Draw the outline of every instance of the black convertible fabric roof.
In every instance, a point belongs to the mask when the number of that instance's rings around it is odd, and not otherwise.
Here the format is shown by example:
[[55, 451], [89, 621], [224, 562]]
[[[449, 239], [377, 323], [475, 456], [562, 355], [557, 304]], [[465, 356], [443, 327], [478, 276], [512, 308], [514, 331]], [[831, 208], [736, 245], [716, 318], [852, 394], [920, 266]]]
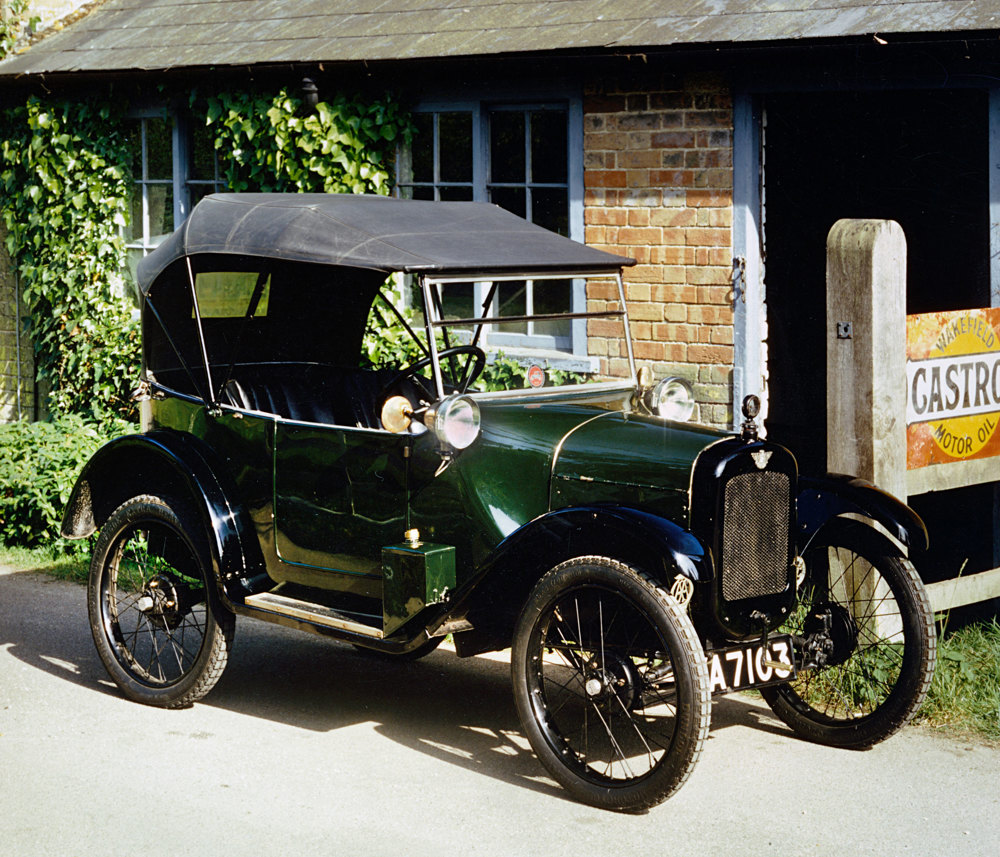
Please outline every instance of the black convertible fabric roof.
[[199, 202], [183, 226], [140, 262], [136, 276], [144, 294], [161, 271], [178, 258], [201, 253], [244, 255], [396, 272], [470, 275], [478, 273], [612, 273], [635, 261], [594, 249], [532, 224], [492, 204], [469, 202], [441, 202], [406, 200], [370, 195], [330, 194], [214, 194]]

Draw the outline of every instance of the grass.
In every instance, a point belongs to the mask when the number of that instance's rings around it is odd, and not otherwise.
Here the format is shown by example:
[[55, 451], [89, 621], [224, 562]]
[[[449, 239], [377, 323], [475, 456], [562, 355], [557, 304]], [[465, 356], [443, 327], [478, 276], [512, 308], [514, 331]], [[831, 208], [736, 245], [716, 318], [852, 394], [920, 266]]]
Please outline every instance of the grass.
[[[972, 736], [992, 741], [1000, 741], [1000, 623], [995, 619], [971, 624], [954, 631], [947, 630], [947, 619], [942, 622], [944, 630], [938, 644], [938, 664], [929, 694], [916, 719], [916, 723], [956, 736]], [[52, 551], [46, 548], [27, 549], [0, 547], [0, 565], [49, 574], [62, 579], [85, 583], [88, 575], [88, 557], [54, 557]]]
[[917, 718], [917, 722], [953, 734], [973, 735], [1000, 742], [1000, 623], [995, 619], [968, 625], [953, 632], [945, 632], [939, 640], [937, 667], [929, 694]]
[[52, 575], [58, 578], [82, 583], [86, 583], [89, 571], [89, 556], [54, 556], [52, 550], [46, 547], [32, 548], [8, 547], [0, 545], [0, 566], [8, 566], [18, 570], [39, 572]]

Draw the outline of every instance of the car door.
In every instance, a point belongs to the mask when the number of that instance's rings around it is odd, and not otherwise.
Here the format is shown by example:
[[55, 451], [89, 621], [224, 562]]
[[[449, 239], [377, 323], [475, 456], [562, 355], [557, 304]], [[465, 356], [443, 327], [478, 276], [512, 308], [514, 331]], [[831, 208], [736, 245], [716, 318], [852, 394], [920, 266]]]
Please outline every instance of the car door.
[[406, 525], [406, 474], [408, 437], [387, 431], [278, 421], [275, 432], [274, 461], [274, 531], [277, 556], [290, 568], [288, 578], [307, 585], [377, 597], [381, 595], [381, 547], [401, 542]]

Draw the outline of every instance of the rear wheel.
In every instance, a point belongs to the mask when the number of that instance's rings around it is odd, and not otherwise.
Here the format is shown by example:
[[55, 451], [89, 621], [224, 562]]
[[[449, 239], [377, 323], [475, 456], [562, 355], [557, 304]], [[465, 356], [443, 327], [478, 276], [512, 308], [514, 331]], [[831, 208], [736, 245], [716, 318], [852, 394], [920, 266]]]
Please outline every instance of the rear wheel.
[[624, 564], [602, 557], [585, 557], [567, 561], [548, 572], [534, 588], [517, 622], [512, 655], [512, 674], [516, 706], [529, 741], [547, 771], [578, 800], [602, 808], [639, 812], [665, 800], [684, 783], [696, 762], [709, 727], [711, 709], [704, 652], [688, 617], [671, 597], [642, 574]]
[[100, 532], [92, 558], [88, 590], [90, 625], [98, 652], [112, 678], [127, 697], [143, 703], [172, 708], [191, 704], [209, 692], [223, 672], [236, 625], [233, 614], [219, 603], [206, 550], [195, 522], [184, 519], [185, 510], [154, 496], [139, 496], [126, 501], [110, 517]]
[[923, 585], [910, 561], [892, 554], [864, 531], [854, 528], [805, 554], [807, 575], [801, 587], [797, 608], [783, 630], [802, 637], [813, 666], [803, 669], [793, 682], [762, 689], [762, 695], [780, 719], [804, 737], [822, 744], [864, 750], [892, 735], [913, 717], [926, 695], [933, 675], [936, 653], [936, 636], [931, 609]]

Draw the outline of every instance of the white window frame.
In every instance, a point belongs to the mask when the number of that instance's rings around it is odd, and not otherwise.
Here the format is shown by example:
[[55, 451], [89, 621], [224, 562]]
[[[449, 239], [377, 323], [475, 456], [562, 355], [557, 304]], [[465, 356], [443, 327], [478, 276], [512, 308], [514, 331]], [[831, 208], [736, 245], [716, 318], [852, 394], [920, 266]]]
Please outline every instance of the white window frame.
[[[565, 183], [524, 183], [529, 202], [532, 187], [566, 186], [568, 200], [568, 238], [584, 242], [583, 125], [582, 98], [577, 94], [562, 92], [516, 94], [470, 99], [429, 98], [414, 105], [413, 113], [470, 113], [472, 118], [473, 161], [471, 182], [440, 181], [439, 170], [441, 156], [437, 120], [433, 125], [434, 176], [432, 182], [413, 182], [405, 180], [409, 164], [409, 153], [400, 148], [397, 158], [397, 194], [409, 187], [434, 187], [434, 199], [439, 199], [441, 188], [461, 186], [471, 187], [473, 201], [488, 202], [489, 188], [493, 183], [489, 174], [490, 116], [493, 112], [512, 111], [564, 110], [567, 116], [567, 177]], [[482, 344], [492, 350], [502, 350], [511, 357], [534, 355], [557, 359], [569, 357], [586, 358], [588, 353], [586, 319], [573, 319], [570, 323], [568, 342], [543, 334], [489, 331]], [[586, 289], [584, 279], [575, 278], [570, 283], [570, 311], [576, 313], [586, 310]], [[474, 305], [481, 308], [491, 287], [491, 283], [475, 282], [474, 287]], [[533, 284], [529, 283], [526, 300], [529, 315], [531, 310]], [[588, 363], [577, 367], [588, 372], [592, 367]]]
[[[214, 185], [216, 189], [225, 189], [225, 181], [219, 175], [219, 166], [216, 160], [213, 179], [194, 179], [190, 177], [191, 126], [184, 113], [161, 105], [143, 107], [131, 110], [127, 115], [128, 120], [139, 121], [141, 146], [141, 176], [133, 176], [133, 183], [142, 186], [142, 223], [132, 224], [133, 234], [138, 236], [126, 244], [127, 250], [140, 250], [144, 257], [158, 245], [151, 240], [149, 218], [149, 186], [170, 184], [172, 191], [173, 230], [177, 229], [189, 216], [191, 209], [191, 187], [197, 185]], [[147, 121], [151, 119], [162, 120], [171, 123], [171, 142], [172, 174], [170, 179], [148, 179], [146, 135]]]

